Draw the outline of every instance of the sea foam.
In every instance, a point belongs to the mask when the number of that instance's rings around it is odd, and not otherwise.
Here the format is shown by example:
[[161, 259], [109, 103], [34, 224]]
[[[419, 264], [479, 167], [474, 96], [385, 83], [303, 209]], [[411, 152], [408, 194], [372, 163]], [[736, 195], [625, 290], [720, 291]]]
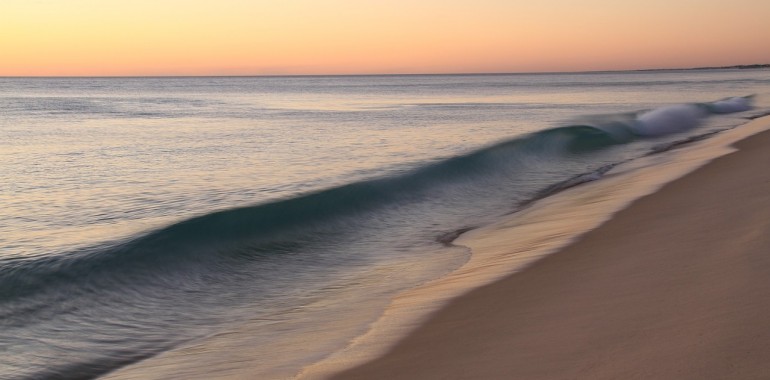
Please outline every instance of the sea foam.
[[693, 104], [680, 104], [659, 108], [649, 111], [643, 113], [637, 117], [631, 128], [634, 134], [641, 136], [658, 136], [685, 131], [696, 127], [707, 114], [703, 109]]

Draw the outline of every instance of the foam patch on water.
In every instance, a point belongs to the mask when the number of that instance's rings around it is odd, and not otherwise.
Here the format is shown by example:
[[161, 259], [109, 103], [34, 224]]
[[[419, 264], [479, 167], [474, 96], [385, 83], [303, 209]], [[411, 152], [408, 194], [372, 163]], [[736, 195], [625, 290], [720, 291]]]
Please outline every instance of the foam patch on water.
[[699, 125], [701, 121], [707, 114], [703, 109], [693, 104], [681, 104], [655, 109], [644, 113], [637, 117], [636, 121], [632, 124], [631, 128], [634, 133], [641, 136], [659, 136], [686, 131], [691, 129]]
[[730, 113], [746, 111], [751, 109], [751, 97], [732, 97], [729, 98], [710, 103], [707, 107], [710, 112], [717, 113]]

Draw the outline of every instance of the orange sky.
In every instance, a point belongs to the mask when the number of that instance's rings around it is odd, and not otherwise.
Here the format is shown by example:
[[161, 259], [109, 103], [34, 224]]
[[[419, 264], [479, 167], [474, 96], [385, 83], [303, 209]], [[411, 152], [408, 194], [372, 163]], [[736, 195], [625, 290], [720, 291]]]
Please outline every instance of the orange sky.
[[709, 66], [759, 63], [770, 63], [770, 0], [657, 0], [635, 1], [607, 0], [165, 0], [1, 0], [0, 5], [0, 76], [47, 75], [228, 75], [497, 72], [568, 71]]

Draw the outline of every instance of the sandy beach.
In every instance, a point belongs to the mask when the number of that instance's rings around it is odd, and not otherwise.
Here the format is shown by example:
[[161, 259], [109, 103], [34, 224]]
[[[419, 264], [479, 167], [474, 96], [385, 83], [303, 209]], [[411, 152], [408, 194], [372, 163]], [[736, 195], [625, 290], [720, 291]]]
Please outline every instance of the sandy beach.
[[763, 166], [770, 161], [770, 131], [766, 131], [734, 144], [738, 151], [719, 158], [634, 203], [563, 250], [539, 260], [526, 269], [456, 298], [381, 357], [336, 375], [335, 379], [759, 379], [770, 374], [770, 335], [766, 328], [770, 305], [770, 255], [770, 173]]

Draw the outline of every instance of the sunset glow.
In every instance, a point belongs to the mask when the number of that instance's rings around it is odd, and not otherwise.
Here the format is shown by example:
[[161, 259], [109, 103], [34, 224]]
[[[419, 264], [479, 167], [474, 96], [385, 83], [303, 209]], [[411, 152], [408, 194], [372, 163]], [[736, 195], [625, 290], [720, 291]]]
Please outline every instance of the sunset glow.
[[4, 0], [0, 6], [0, 76], [53, 75], [234, 75], [499, 72], [575, 71], [734, 65], [770, 62], [770, 31], [766, 19], [770, 12], [770, 2], [763, 0], [737, 0], [733, 1], [657, 0], [626, 2], [603, 0], [574, 1], [434, 0], [416, 2], [397, 0], [296, 0], [272, 1], [226, 0], [68, 0]]

